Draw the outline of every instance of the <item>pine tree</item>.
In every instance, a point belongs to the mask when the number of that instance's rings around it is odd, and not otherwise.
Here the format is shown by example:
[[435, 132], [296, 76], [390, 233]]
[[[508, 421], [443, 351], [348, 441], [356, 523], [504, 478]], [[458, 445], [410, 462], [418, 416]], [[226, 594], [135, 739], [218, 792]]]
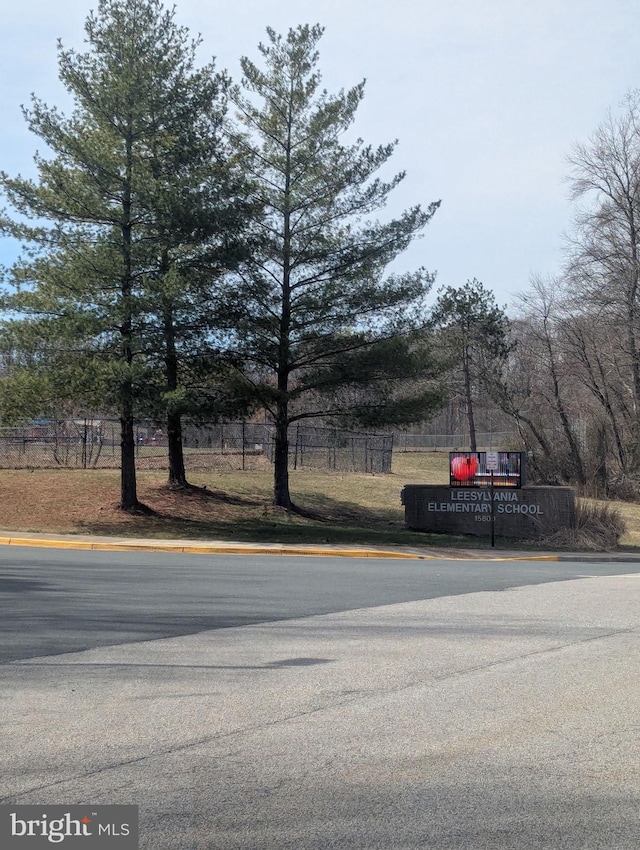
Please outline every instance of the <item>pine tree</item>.
[[424, 211], [418, 206], [383, 224], [368, 218], [383, 207], [390, 192], [403, 180], [403, 172], [387, 181], [375, 176], [391, 157], [395, 143], [373, 148], [360, 141], [344, 141], [364, 94], [364, 83], [331, 96], [320, 88], [317, 45], [324, 30], [317, 26], [298, 26], [283, 37], [268, 29], [268, 44], [259, 46], [265, 70], [244, 57], [242, 63], [244, 92], [238, 89], [234, 97], [245, 132], [234, 139], [255, 184], [255, 195], [262, 212], [255, 222], [263, 244], [244, 268], [238, 300], [244, 307], [237, 320], [239, 346], [247, 362], [246, 390], [271, 413], [275, 426], [274, 503], [291, 509], [288, 469], [288, 430], [291, 423], [309, 417], [377, 423], [421, 419], [438, 398], [425, 348], [412, 333], [425, 317], [424, 299], [433, 279], [423, 268], [413, 273], [384, 275], [387, 267], [423, 229], [439, 206], [434, 202]]
[[97, 13], [90, 13], [85, 26], [88, 49], [80, 54], [59, 45], [59, 76], [75, 104], [69, 118], [35, 98], [25, 114], [31, 131], [45, 143], [52, 157], [36, 156], [37, 181], [2, 176], [5, 193], [17, 212], [37, 224], [4, 221], [5, 229], [29, 243], [29, 251], [13, 269], [12, 282], [22, 290], [10, 306], [27, 314], [23, 337], [38, 333], [44, 345], [32, 368], [75, 376], [75, 391], [88, 400], [97, 398], [117, 411], [121, 422], [121, 508], [138, 509], [133, 418], [166, 400], [170, 446], [170, 476], [179, 483], [185, 482], [181, 445], [180, 358], [196, 331], [205, 339], [212, 320], [216, 279], [236, 261], [244, 211], [239, 180], [230, 168], [221, 137], [228, 80], [210, 64], [195, 71], [195, 53], [198, 45], [158, 0], [99, 0]]
[[467, 414], [471, 451], [477, 451], [475, 419], [475, 401], [478, 391], [486, 390], [492, 385], [511, 349], [511, 345], [508, 338], [509, 324], [506, 314], [496, 303], [494, 295], [479, 281], [474, 279], [457, 288], [449, 286], [441, 290], [432, 317], [433, 322], [443, 333], [442, 341], [450, 356], [454, 369], [459, 371]]

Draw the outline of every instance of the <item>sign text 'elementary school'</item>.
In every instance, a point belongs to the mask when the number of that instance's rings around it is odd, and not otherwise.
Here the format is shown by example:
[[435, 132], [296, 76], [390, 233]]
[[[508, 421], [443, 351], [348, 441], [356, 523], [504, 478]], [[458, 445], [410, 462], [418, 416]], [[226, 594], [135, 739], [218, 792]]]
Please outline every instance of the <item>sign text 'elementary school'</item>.
[[[484, 516], [491, 514], [491, 490], [472, 490], [450, 489], [448, 501], [427, 501], [427, 511], [439, 513], [463, 513], [476, 514], [476, 521], [484, 521]], [[495, 490], [492, 495], [496, 514], [518, 514], [542, 516], [544, 512], [540, 504], [524, 502], [519, 497], [519, 492], [514, 490]]]

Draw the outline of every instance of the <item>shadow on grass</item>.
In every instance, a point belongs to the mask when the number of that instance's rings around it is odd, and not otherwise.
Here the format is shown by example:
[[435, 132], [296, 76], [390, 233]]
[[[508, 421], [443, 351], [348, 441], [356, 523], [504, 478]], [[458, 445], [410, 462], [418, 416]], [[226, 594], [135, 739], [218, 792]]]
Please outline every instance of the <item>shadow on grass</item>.
[[458, 536], [446, 536], [405, 530], [399, 510], [373, 511], [354, 503], [337, 500], [323, 494], [303, 494], [295, 499], [306, 516], [274, 507], [267, 497], [237, 495], [201, 487], [173, 488], [162, 486], [147, 489], [145, 500], [152, 506], [154, 513], [146, 516], [125, 516], [114, 511], [109, 519], [87, 520], [77, 523], [77, 532], [88, 534], [160, 538], [212, 539], [226, 541], [274, 543], [355, 544], [421, 547], [446, 547], [485, 548], [485, 541]]
[[399, 509], [390, 507], [382, 510], [372, 510], [355, 503], [335, 499], [325, 494], [317, 493], [305, 493], [295, 501], [307, 512], [323, 522], [344, 525], [354, 525], [375, 530], [404, 530], [404, 525], [402, 515]]
[[189, 484], [185, 487], [170, 485], [166, 485], [150, 488], [151, 493], [161, 497], [173, 496], [184, 501], [191, 499], [195, 501], [226, 504], [240, 506], [261, 506], [264, 502], [256, 497], [248, 497], [215, 489], [210, 489], [206, 485], [202, 486]]
[[236, 521], [231, 524], [212, 521], [190, 520], [175, 518], [164, 518], [162, 522], [121, 525], [114, 523], [86, 523], [77, 531], [84, 534], [111, 535], [138, 537], [228, 541], [233, 542], [320, 544], [344, 544], [430, 548], [457, 547], [480, 549], [487, 548], [483, 540], [471, 540], [464, 537], [445, 536], [406, 530], [390, 531], [380, 531], [368, 528], [321, 524], [315, 525], [298, 525], [254, 520]]

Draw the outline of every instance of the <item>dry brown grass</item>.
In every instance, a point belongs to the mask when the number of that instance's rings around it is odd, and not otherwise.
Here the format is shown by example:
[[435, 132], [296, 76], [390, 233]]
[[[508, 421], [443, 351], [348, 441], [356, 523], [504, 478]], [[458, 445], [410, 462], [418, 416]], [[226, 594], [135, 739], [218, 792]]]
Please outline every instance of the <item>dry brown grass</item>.
[[576, 499], [575, 526], [559, 528], [542, 539], [541, 544], [550, 548], [571, 549], [581, 551], [610, 551], [616, 548], [626, 531], [626, 524], [621, 515], [620, 511], [609, 502], [599, 501], [591, 499]]
[[[197, 490], [175, 492], [166, 486], [166, 471], [149, 470], [139, 473], [139, 498], [152, 510], [150, 515], [129, 516], [118, 509], [119, 474], [112, 470], [0, 470], [0, 529], [13, 531], [46, 532], [274, 541], [378, 543], [420, 545], [486, 545], [482, 540], [472, 542], [467, 538], [451, 539], [406, 531], [399, 493], [405, 483], [448, 483], [447, 453], [396, 453], [392, 475], [372, 475], [302, 470], [291, 472], [291, 490], [295, 502], [315, 517], [311, 519], [276, 510], [270, 505], [271, 471], [196, 471], [189, 476]], [[625, 548], [640, 546], [640, 505], [615, 503], [628, 528], [620, 543]]]
[[624, 502], [615, 501], [610, 503], [618, 511], [626, 526], [626, 530], [620, 540], [620, 546], [626, 548], [640, 548], [640, 505]]
[[405, 457], [400, 457], [398, 471], [391, 475], [372, 475], [300, 470], [291, 473], [291, 488], [294, 499], [313, 519], [277, 510], [271, 506], [272, 471], [194, 471], [189, 477], [196, 489], [179, 492], [166, 487], [166, 471], [145, 470], [138, 474], [138, 496], [151, 512], [146, 515], [128, 515], [118, 509], [119, 473], [111, 470], [0, 470], [0, 529], [15, 531], [233, 539], [296, 540], [307, 542], [364, 542], [426, 544], [425, 536], [404, 531], [400, 494], [402, 484], [414, 481], [429, 481], [447, 471], [440, 458], [420, 462], [421, 470], [413, 470]]

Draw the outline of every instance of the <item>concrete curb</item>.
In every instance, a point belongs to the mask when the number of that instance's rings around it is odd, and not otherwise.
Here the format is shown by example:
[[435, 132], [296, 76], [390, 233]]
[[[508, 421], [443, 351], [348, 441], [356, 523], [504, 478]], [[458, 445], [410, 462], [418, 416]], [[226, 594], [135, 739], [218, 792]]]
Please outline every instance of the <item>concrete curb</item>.
[[567, 555], [558, 555], [557, 561], [566, 562], [568, 561], [589, 563], [595, 561], [602, 563], [640, 563], [640, 556], [631, 554], [627, 555], [609, 555], [605, 553], [592, 553], [588, 554], [582, 553]]
[[628, 553], [617, 554], [585, 552], [564, 553], [497, 555], [485, 550], [452, 554], [442, 551], [422, 553], [370, 548], [343, 548], [327, 546], [306, 546], [283, 544], [202, 543], [187, 541], [169, 542], [143, 541], [75, 540], [66, 538], [22, 537], [5, 534], [0, 536], [0, 545], [77, 550], [157, 552], [187, 554], [288, 556], [362, 558], [420, 560], [445, 560], [454, 561], [481, 560], [496, 562], [530, 561], [551, 562], [585, 562], [640, 563], [640, 554]]
[[[435, 554], [426, 554], [374, 549], [346, 549], [326, 547], [312, 547], [280, 545], [206, 544], [189, 543], [179, 544], [140, 542], [101, 542], [2, 536], [0, 540], [0, 545], [77, 550], [110, 551], [169, 552], [184, 554], [256, 555], [287, 556], [395, 559], [428, 560], [469, 560], [460, 556], [452, 557], [443, 553]], [[486, 555], [482, 559], [497, 561], [520, 561], [524, 560], [545, 561], [559, 561], [558, 555], [505, 556], [493, 557]]]
[[340, 549], [287, 546], [215, 544], [210, 545], [202, 544], [122, 543], [118, 542], [114, 543], [14, 537], [0, 537], [0, 545], [10, 545], [30, 547], [68, 549], [76, 550], [166, 552], [202, 554], [257, 555], [280, 555], [353, 557], [362, 558], [419, 559], [430, 560], [439, 558], [434, 555], [367, 549]]

